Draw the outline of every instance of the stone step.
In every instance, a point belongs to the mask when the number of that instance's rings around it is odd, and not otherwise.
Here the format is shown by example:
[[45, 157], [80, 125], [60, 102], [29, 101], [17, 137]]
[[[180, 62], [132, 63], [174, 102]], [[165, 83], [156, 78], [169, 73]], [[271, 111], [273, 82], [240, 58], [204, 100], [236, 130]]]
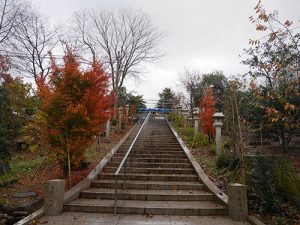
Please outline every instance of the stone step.
[[[166, 158], [132, 158], [132, 162], [141, 162], [158, 163], [189, 163], [189, 160], [186, 158], [178, 158], [174, 159]], [[120, 163], [122, 161], [123, 157], [114, 157], [113, 156], [112, 161], [118, 162]]]
[[169, 141], [163, 141], [163, 143], [159, 142], [160, 141], [156, 142], [152, 141], [150, 142], [142, 142], [142, 145], [145, 147], [149, 147], [164, 148], [180, 148], [180, 145], [176, 142], [172, 141], [168, 142]]
[[[191, 174], [146, 174], [135, 174], [130, 173], [126, 174], [126, 179], [129, 180], [141, 180], [160, 181], [199, 181], [199, 177], [197, 175]], [[99, 175], [99, 179], [110, 179], [115, 180], [115, 176], [114, 173], [102, 173]], [[122, 174], [121, 173], [118, 177], [118, 180], [122, 180], [124, 179], [124, 175]]]
[[[198, 181], [194, 182], [189, 182], [167, 181], [169, 182], [163, 181], [149, 181], [145, 180], [143, 181], [135, 180], [131, 180], [127, 182], [126, 183], [126, 189], [134, 189], [155, 190], [202, 190], [205, 186]], [[91, 187], [98, 188], [115, 188], [115, 180], [110, 180], [98, 179], [100, 180], [96, 180], [91, 183]], [[123, 188], [123, 184], [120, 180], [118, 183], [118, 188]]]
[[[137, 153], [135, 154], [131, 154], [130, 157], [135, 158], [149, 158], [153, 159], [151, 158], [164, 159], [162, 158], [171, 159], [177, 159], [182, 157], [186, 157], [187, 156], [183, 154], [185, 153], [181, 153], [179, 156], [174, 154], [162, 154], [164, 153], [160, 154], [141, 154]], [[117, 153], [113, 156], [118, 157], [124, 157], [124, 154], [120, 153]]]
[[[160, 201], [213, 201], [213, 194], [207, 192], [196, 190], [150, 190], [128, 189], [124, 189], [122, 188], [117, 190], [117, 200], [137, 200]], [[81, 198], [108, 199], [115, 199], [115, 189], [99, 188], [90, 188], [81, 192], [80, 195]]]
[[[147, 145], [139, 144], [141, 145], [136, 144], [135, 147], [138, 149], [157, 150], [157, 149], [170, 150], [182, 150], [178, 144], [174, 145], [163, 145], [159, 144], [155, 145]], [[122, 149], [128, 149], [131, 145], [131, 144], [129, 145], [123, 145], [119, 148]]]
[[[146, 168], [134, 167], [130, 167], [130, 163], [128, 161], [127, 163], [127, 167], [126, 172], [134, 173], [147, 174], [196, 174], [195, 170], [193, 169], [189, 169], [183, 168], [185, 169], [177, 168]], [[116, 172], [117, 168], [118, 167], [109, 167], [109, 166], [104, 169], [104, 172], [111, 173], [112, 173]], [[123, 173], [125, 169], [124, 170], [124, 166], [121, 170], [121, 173]]]
[[[143, 155], [158, 155], [160, 156], [164, 154], [170, 155], [174, 155], [180, 157], [185, 154], [184, 152], [179, 150], [175, 151], [167, 151], [163, 150], [159, 151], [150, 151], [142, 150], [134, 151], [135, 150], [131, 151], [130, 155], [136, 155], [134, 156]], [[121, 154], [125, 155], [127, 153], [128, 149], [120, 151], [119, 151], [114, 155], [118, 154], [123, 155]]]
[[[163, 149], [134, 149], [133, 148], [132, 153], [141, 154], [150, 154], [148, 153], [155, 154], [182, 154], [184, 153], [182, 149], [175, 150]], [[120, 149], [119, 148], [118, 153], [125, 153], [129, 150], [127, 149]]]
[[[161, 135], [153, 136], [155, 135], [150, 135], [146, 137], [146, 136], [141, 137], [141, 140], [145, 141], [158, 140], [172, 140], [176, 141], [176, 139], [173, 134], [172, 134], [165, 136]], [[171, 131], [167, 131], [165, 132], [169, 132]]]
[[[189, 163], [157, 163], [139, 162], [132, 162], [132, 166], [142, 168], [193, 168], [193, 166]], [[121, 163], [117, 162], [111, 161], [113, 162], [109, 162], [108, 166], [114, 167], [118, 167], [120, 164]]]
[[[223, 216], [228, 215], [228, 210], [223, 206], [212, 201], [149, 201], [127, 200], [117, 200], [117, 213], [130, 214], [168, 215], [205, 216]], [[80, 198], [64, 205], [64, 210], [74, 212], [109, 213], [114, 213], [114, 200], [104, 200], [92, 199]]]

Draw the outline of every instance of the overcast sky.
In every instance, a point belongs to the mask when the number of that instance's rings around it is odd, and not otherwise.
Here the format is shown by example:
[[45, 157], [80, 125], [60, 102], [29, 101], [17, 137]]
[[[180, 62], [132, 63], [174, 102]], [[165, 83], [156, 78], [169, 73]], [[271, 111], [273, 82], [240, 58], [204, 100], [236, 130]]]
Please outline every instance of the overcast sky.
[[[246, 73], [248, 69], [240, 63], [241, 60], [239, 56], [243, 54], [243, 49], [248, 47], [248, 42], [249, 38], [257, 38], [262, 36], [262, 34], [256, 33], [254, 25], [250, 23], [248, 17], [255, 14], [254, 7], [258, 1], [254, 0], [137, 0], [32, 0], [42, 13], [48, 17], [53, 24], [61, 23], [65, 25], [69, 23], [72, 16], [73, 12], [83, 9], [110, 9], [117, 10], [121, 8], [131, 8], [141, 10], [149, 14], [157, 28], [166, 35], [162, 45], [162, 49], [165, 55], [154, 64], [144, 66], [148, 72], [143, 75], [143, 80], [138, 82], [128, 81], [126, 83], [127, 88], [134, 91], [139, 94], [143, 94], [145, 99], [157, 99], [160, 91], [165, 87], [170, 87], [175, 91], [182, 91], [178, 79], [179, 74], [185, 66], [192, 68], [196, 68], [203, 73], [207, 73], [216, 70], [222, 70], [227, 76]], [[292, 20], [299, 26], [300, 12], [300, 0], [263, 0], [263, 5], [269, 10], [278, 10], [280, 18]]]

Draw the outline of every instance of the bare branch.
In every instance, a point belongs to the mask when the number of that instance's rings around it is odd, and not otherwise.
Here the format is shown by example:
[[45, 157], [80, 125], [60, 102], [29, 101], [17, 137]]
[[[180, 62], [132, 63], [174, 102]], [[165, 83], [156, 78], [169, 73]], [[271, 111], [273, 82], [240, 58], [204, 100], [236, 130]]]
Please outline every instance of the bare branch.
[[116, 93], [122, 85], [127, 76], [138, 76], [135, 71], [139, 71], [138, 67], [144, 62], [152, 62], [162, 55], [157, 52], [157, 49], [163, 36], [162, 34], [157, 32], [149, 17], [145, 14], [128, 10], [122, 10], [117, 13], [109, 12], [111, 11], [89, 12], [80, 12], [75, 14], [75, 21], [77, 29], [81, 36], [82, 44], [86, 46], [92, 53], [92, 55], [104, 55], [104, 64], [108, 65], [108, 71], [110, 75], [113, 88]]
[[15, 68], [26, 76], [34, 78], [36, 82], [39, 78], [44, 79], [48, 76], [50, 63], [49, 56], [49, 52], [57, 45], [58, 41], [58, 28], [53, 29], [49, 28], [48, 21], [37, 12], [29, 8], [21, 12], [18, 17], [18, 26], [13, 35], [10, 39], [10, 47], [9, 51], [14, 57], [13, 64], [14, 68]]

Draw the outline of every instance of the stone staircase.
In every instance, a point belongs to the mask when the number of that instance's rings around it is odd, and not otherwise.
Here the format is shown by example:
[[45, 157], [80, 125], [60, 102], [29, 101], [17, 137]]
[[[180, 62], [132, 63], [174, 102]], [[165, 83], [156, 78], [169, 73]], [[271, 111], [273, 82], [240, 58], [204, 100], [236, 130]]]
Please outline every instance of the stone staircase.
[[[126, 189], [123, 191], [124, 167], [121, 171], [118, 182], [117, 207], [117, 213], [126, 214], [188, 215], [201, 216], [223, 216], [228, 215], [228, 209], [214, 200], [214, 196], [209, 192], [205, 191], [204, 187], [190, 162], [168, 126], [166, 121], [162, 119], [150, 119], [144, 133], [139, 140], [139, 148], [130, 153], [132, 168], [127, 163], [127, 174]], [[99, 179], [94, 181], [89, 188], [81, 192], [79, 198], [64, 205], [64, 211], [81, 212], [108, 213], [114, 213], [115, 185], [115, 172], [127, 151], [136, 133], [138, 128], [136, 129], [124, 144], [120, 148], [99, 176]]]

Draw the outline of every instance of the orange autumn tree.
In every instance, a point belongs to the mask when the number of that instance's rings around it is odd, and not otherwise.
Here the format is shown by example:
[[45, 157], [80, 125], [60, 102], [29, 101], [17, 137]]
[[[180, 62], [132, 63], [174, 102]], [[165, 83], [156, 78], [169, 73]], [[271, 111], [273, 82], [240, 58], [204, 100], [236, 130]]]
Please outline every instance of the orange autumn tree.
[[108, 112], [113, 103], [111, 95], [108, 86], [108, 78], [100, 64], [96, 63], [86, 70], [82, 70], [76, 56], [71, 50], [67, 48], [64, 58], [64, 65], [60, 67], [56, 65], [54, 58], [51, 65], [52, 72], [47, 83], [44, 79], [39, 81], [39, 96], [41, 100], [41, 110], [45, 117], [47, 124], [47, 134], [49, 142], [50, 150], [56, 154], [64, 169], [77, 168], [84, 157], [85, 151], [94, 139], [94, 136], [104, 129], [104, 124], [110, 116]]
[[213, 115], [216, 111], [215, 104], [216, 106], [216, 101], [214, 96], [213, 95], [213, 91], [211, 87], [207, 87], [204, 95], [201, 101], [200, 106], [201, 110], [200, 115], [201, 127], [203, 131], [203, 133], [207, 135], [209, 139], [210, 142], [212, 138], [213, 138], [215, 134], [215, 130], [213, 126], [213, 121], [212, 117]]

